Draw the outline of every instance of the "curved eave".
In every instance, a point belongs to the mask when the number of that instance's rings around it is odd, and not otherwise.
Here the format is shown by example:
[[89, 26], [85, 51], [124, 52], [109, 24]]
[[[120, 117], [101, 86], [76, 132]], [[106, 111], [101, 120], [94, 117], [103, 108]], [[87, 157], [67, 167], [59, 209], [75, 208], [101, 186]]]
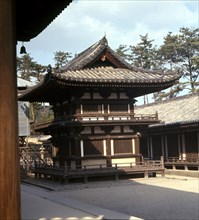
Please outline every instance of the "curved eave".
[[79, 70], [83, 68], [98, 57], [100, 53], [101, 53], [105, 50], [106, 46], [107, 45], [102, 44], [98, 44], [96, 43], [84, 51], [79, 54], [67, 64], [61, 68], [61, 71], [74, 70]]
[[72, 0], [59, 1], [49, 0], [16, 0], [16, 37], [17, 41], [28, 41], [35, 37], [39, 34], [58, 16], [72, 1]]
[[121, 68], [115, 68], [111, 66], [106, 66], [102, 67], [99, 67], [82, 69], [78, 70], [69, 70], [64, 72], [58, 73], [54, 73], [53, 75], [57, 78], [63, 81], [67, 81], [91, 83], [123, 83], [132, 84], [132, 83], [136, 84], [140, 83], [140, 84], [144, 83], [148, 84], [153, 83], [163, 83], [178, 80], [181, 76], [181, 74], [179, 73], [168, 71], [162, 72], [142, 70], [138, 69], [134, 70], [135, 69]]
[[61, 129], [67, 127], [76, 127], [83, 126], [81, 127], [94, 126], [112, 126], [121, 125], [140, 126], [147, 126], [147, 127], [152, 124], [155, 124], [161, 122], [158, 120], [129, 120], [131, 121], [125, 120], [123, 121], [119, 120], [116, 120], [112, 121], [94, 121], [90, 122], [82, 121], [67, 121], [51, 122], [43, 124], [38, 124], [35, 128], [34, 130], [37, 132], [47, 132], [47, 133], [55, 129]]
[[58, 84], [63, 86], [66, 87], [110, 87], [115, 87], [120, 88], [118, 87], [131, 88], [159, 88], [164, 89], [176, 83], [177, 81], [176, 79], [165, 81], [167, 80], [163, 81], [157, 80], [159, 81], [153, 80], [149, 81], [141, 80], [116, 80], [112, 79], [100, 80], [92, 79], [88, 80], [84, 79], [73, 80], [75, 79], [69, 80], [61, 80], [61, 79], [57, 81]]
[[47, 74], [44, 79], [44, 80], [37, 84], [37, 85], [30, 87], [18, 96], [18, 100], [21, 101], [39, 102], [45, 102], [50, 100], [51, 99], [49, 95], [49, 91], [55, 89], [57, 84], [56, 81], [52, 75], [53, 74]]
[[[67, 87], [67, 86], [80, 87], [115, 87], [138, 88], [154, 88], [156, 92], [167, 88], [178, 82], [179, 78], [181, 77], [181, 73], [176, 73], [168, 72], [163, 74], [161, 73], [144, 72], [144, 73], [132, 71], [127, 69], [113, 68], [108, 68], [100, 68], [88, 69], [76, 71], [67, 71], [64, 73], [55, 73], [54, 75], [57, 79], [57, 83]], [[150, 91], [153, 92], [155, 91]]]
[[75, 80], [77, 81], [59, 79], [51, 75], [47, 75], [44, 80], [44, 81], [31, 88], [30, 88], [23, 93], [18, 98], [19, 101], [42, 102], [50, 102], [54, 100], [56, 100], [67, 95], [65, 93], [71, 89], [78, 89], [91, 87], [100, 88], [125, 88], [131, 91], [135, 98], [136, 97], [141, 96], [145, 94], [147, 94], [165, 89], [171, 86], [175, 83], [175, 79], [171, 81], [161, 82], [139, 82], [141, 81], [136, 82], [132, 81], [132, 82], [114, 80], [106, 81], [108, 80], [104, 81], [101, 82], [97, 80], [87, 81]]
[[166, 129], [164, 130], [180, 129], [193, 129], [197, 127], [198, 129], [199, 125], [199, 120], [190, 120], [188, 121], [183, 121], [175, 122], [167, 123], [157, 124], [149, 126], [149, 129], [153, 131], [153, 130]]
[[109, 86], [114, 85], [130, 87], [129, 86], [137, 87], [141, 87], [147, 85], [152, 85], [161, 86], [161, 84], [168, 84], [172, 83], [172, 84], [176, 81], [178, 81], [179, 77], [172, 77], [168, 79], [138, 79], [119, 79], [111, 78], [105, 79], [87, 78], [65, 77], [59, 76], [57, 81], [63, 84], [67, 84], [67, 85], [71, 84], [75, 85], [75, 84], [84, 86], [84, 83], [87, 87], [89, 83], [90, 85], [91, 86], [96, 84], [96, 83], [100, 86]]

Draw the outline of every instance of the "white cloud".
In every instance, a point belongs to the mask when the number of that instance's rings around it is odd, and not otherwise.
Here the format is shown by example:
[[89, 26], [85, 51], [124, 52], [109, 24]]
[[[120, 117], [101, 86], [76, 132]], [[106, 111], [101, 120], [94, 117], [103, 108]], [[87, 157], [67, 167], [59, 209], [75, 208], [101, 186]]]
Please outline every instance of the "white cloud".
[[187, 1], [179, 0], [178, 1], [166, 0], [162, 1], [158, 0], [147, 1], [123, 0], [106, 0], [102, 1], [96, 0], [80, 0], [73, 2], [36, 38], [25, 44], [27, 50], [37, 63], [46, 64], [54, 64], [53, 58], [56, 51], [60, 50], [74, 53], [78, 53], [85, 49], [103, 37], [105, 32], [111, 48], [116, 49], [120, 44], [135, 45], [139, 40], [139, 35], [149, 34], [149, 38], [155, 40], [155, 44], [161, 44], [163, 38], [169, 31], [176, 32], [182, 27], [198, 27], [198, 0]]

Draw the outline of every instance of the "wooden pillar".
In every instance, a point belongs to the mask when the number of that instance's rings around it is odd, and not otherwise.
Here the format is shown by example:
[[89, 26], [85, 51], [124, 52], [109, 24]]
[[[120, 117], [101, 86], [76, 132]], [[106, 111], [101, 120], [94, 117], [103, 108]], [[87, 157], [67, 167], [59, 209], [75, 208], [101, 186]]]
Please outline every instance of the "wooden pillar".
[[164, 145], [165, 147], [164, 142], [164, 137], [165, 136], [161, 135], [161, 142], [162, 154], [161, 154], [164, 158], [165, 156], [165, 150]]
[[186, 135], [182, 134], [182, 159], [185, 160], [186, 158], [186, 151], [185, 140], [185, 136]]
[[165, 158], [168, 158], [168, 139], [167, 135], [164, 136], [165, 150]]
[[153, 159], [153, 148], [152, 137], [153, 136], [149, 137], [149, 141], [150, 155], [150, 159]]
[[18, 220], [21, 218], [20, 203], [20, 189], [19, 166], [19, 158], [18, 135], [17, 92], [16, 62], [16, 46], [14, 17], [15, 7], [15, 1], [11, 0], [1, 0], [0, 3], [0, 72], [0, 219], [7, 220]]
[[147, 157], [150, 158], [151, 158], [150, 149], [150, 135], [148, 133], [147, 138]]
[[179, 159], [181, 160], [182, 159], [182, 155], [181, 144], [181, 133], [179, 133], [178, 136], [178, 145]]
[[130, 103], [128, 106], [128, 113], [130, 113], [130, 119], [134, 119], [134, 103]]
[[198, 151], [198, 153], [197, 151], [198, 155], [198, 159], [199, 157], [199, 132], [197, 132], [197, 143], [198, 149], [197, 147]]

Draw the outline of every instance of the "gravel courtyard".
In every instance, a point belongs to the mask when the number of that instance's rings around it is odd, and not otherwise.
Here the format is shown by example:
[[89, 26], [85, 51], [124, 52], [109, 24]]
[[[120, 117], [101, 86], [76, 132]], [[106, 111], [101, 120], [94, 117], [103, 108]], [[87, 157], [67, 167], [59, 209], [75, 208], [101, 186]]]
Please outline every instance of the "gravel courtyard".
[[[44, 184], [55, 190], [50, 191], [51, 196], [61, 196], [67, 199], [71, 199], [75, 201], [79, 201], [85, 204], [89, 204], [97, 207], [110, 210], [143, 219], [179, 220], [177, 219], [186, 220], [199, 220], [199, 179], [197, 178], [173, 176], [166, 176], [164, 177], [158, 177], [145, 179], [143, 178], [126, 180], [112, 181], [90, 182], [86, 184], [75, 184], [63, 185], [52, 183]], [[101, 213], [102, 217], [103, 213]]]
[[66, 196], [80, 201], [116, 211], [144, 219], [171, 219], [175, 220], [180, 219], [188, 220], [199, 219], [199, 179], [195, 178], [180, 177], [171, 177], [173, 176], [164, 178], [158, 177], [156, 178], [142, 179], [122, 180], [118, 182], [100, 183], [96, 187], [95, 183], [88, 184], [87, 188], [82, 188], [74, 190], [66, 190], [58, 193], [64, 194]]

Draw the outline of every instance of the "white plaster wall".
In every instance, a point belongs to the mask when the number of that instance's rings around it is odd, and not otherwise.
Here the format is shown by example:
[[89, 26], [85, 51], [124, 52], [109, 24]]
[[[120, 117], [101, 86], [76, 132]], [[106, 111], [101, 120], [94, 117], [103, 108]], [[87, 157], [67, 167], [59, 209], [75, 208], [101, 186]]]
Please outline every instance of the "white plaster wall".
[[120, 98], [123, 99], [128, 99], [128, 96], [124, 93], [120, 93]]
[[103, 164], [102, 168], [103, 167], [106, 167], [106, 159], [85, 159], [83, 160], [82, 161], [82, 166], [88, 166], [87, 169], [92, 168], [99, 168], [99, 165]]
[[115, 158], [117, 159], [112, 159], [112, 164], [117, 164], [117, 167], [120, 167], [129, 166], [131, 162], [134, 167], [136, 160], [136, 158]]
[[101, 95], [97, 92], [94, 92], [93, 94], [93, 98], [96, 99], [102, 99]]

